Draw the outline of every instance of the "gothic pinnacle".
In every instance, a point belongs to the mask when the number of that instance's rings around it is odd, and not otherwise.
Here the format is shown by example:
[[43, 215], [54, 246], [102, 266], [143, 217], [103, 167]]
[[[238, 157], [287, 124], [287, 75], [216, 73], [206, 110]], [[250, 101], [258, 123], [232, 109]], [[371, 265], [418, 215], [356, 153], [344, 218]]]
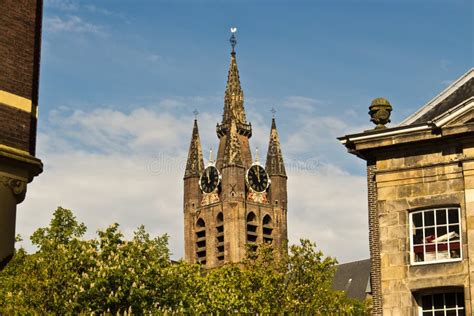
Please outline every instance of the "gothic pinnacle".
[[231, 121], [231, 124], [228, 135], [226, 137], [225, 148], [223, 160], [223, 167], [232, 166], [243, 166], [243, 162], [240, 142], [235, 121]]
[[193, 177], [199, 177], [204, 169], [204, 163], [201, 146], [197, 122], [197, 119], [195, 119], [194, 122], [193, 130], [189, 149], [187, 161], [184, 178]]
[[274, 175], [278, 175], [286, 177], [286, 172], [283, 160], [283, 156], [276, 126], [275, 117], [272, 118], [272, 123], [269, 142], [269, 145], [267, 153], [266, 165], [265, 168], [270, 176]]

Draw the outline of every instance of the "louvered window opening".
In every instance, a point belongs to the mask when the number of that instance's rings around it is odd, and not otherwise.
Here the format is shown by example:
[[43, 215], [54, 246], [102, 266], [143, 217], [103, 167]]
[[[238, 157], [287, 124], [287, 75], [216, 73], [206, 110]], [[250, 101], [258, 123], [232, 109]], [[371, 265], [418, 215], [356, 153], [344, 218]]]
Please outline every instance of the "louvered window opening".
[[258, 232], [258, 224], [256, 219], [256, 215], [252, 212], [250, 212], [247, 216], [247, 244], [249, 244], [251, 249], [256, 250], [257, 247], [256, 242], [257, 244]]
[[272, 237], [273, 230], [272, 221], [270, 216], [269, 215], [265, 215], [263, 219], [262, 225], [263, 233], [263, 241], [271, 244], [273, 241], [273, 235]]
[[219, 261], [224, 261], [225, 257], [224, 235], [224, 225], [223, 216], [222, 212], [218, 214], [217, 219], [216, 231], [217, 259]]
[[206, 230], [205, 223], [203, 219], [199, 219], [196, 225], [196, 250], [197, 262], [201, 264], [206, 264]]

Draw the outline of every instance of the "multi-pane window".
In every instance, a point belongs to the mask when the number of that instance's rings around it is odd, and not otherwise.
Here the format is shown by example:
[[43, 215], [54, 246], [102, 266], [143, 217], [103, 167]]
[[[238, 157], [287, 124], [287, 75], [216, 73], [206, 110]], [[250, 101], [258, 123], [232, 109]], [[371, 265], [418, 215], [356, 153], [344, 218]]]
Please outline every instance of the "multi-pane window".
[[454, 291], [452, 292], [421, 295], [420, 300], [420, 315], [425, 316], [465, 316], [465, 311], [464, 296], [462, 291]]
[[460, 217], [460, 208], [450, 207], [448, 208], [440, 208], [410, 212], [410, 229], [411, 233], [410, 246], [411, 251], [410, 256], [412, 264], [448, 261], [461, 259], [461, 251], [462, 245], [461, 240]]

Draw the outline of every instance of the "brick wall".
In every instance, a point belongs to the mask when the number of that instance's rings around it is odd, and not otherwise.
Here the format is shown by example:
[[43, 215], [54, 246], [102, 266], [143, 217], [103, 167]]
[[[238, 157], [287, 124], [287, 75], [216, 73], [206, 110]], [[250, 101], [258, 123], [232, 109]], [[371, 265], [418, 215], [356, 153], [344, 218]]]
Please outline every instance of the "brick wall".
[[5, 105], [0, 104], [0, 143], [28, 151], [33, 155], [35, 151], [36, 121], [36, 109], [38, 102], [38, 89], [41, 34], [42, 0], [0, 0], [0, 90], [31, 100], [32, 104], [32, 109], [27, 118], [18, 111], [13, 111]]
[[371, 271], [370, 275], [371, 281], [371, 288], [373, 300], [373, 306], [372, 315], [382, 315], [382, 306], [381, 283], [380, 249], [380, 239], [379, 222], [377, 208], [377, 193], [375, 177], [376, 166], [374, 162], [367, 161], [368, 200], [369, 218], [369, 243], [371, 259]]
[[0, 143], [9, 146], [20, 149], [25, 151], [29, 151], [31, 122], [30, 113], [20, 110], [16, 109], [12, 107], [3, 105], [0, 102]]

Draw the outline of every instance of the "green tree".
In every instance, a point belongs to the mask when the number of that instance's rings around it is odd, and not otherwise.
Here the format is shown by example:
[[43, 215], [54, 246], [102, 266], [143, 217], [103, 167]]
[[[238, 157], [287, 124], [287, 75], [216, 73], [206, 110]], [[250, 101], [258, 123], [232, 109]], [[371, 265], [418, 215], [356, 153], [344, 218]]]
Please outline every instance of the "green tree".
[[250, 251], [246, 260], [240, 264], [227, 264], [213, 270], [203, 270], [200, 266], [181, 262], [171, 263], [167, 235], [151, 238], [142, 225], [137, 229], [132, 240], [125, 240], [116, 223], [98, 232], [96, 238], [88, 240], [82, 238], [87, 229], [84, 224], [78, 222], [70, 210], [59, 208], [55, 211], [49, 226], [37, 230], [30, 238], [39, 251], [29, 255], [23, 248], [18, 249], [11, 261], [0, 274], [0, 314], [123, 314], [166, 313], [170, 314], [237, 313], [281, 314], [288, 313], [329, 315], [334, 314], [361, 315], [367, 313], [363, 302], [350, 300], [341, 292], [332, 291], [331, 284], [336, 261], [316, 250], [316, 246], [307, 240], [302, 240], [300, 245], [291, 246], [288, 255], [282, 258], [275, 258], [275, 253], [269, 245], [263, 244], [254, 252]]

